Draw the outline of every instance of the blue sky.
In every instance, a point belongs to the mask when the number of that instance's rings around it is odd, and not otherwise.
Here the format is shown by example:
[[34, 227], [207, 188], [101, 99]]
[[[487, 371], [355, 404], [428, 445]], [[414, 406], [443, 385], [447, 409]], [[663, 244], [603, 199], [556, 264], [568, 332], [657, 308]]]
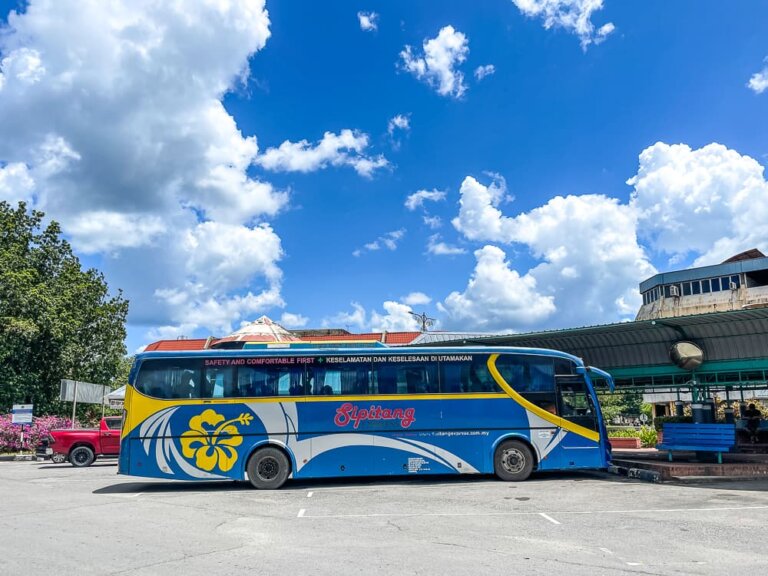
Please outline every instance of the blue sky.
[[59, 221], [85, 264], [103, 269], [112, 289], [122, 288], [130, 303], [128, 350], [162, 337], [222, 335], [263, 314], [292, 327], [345, 327], [352, 331], [413, 329], [409, 311], [426, 312], [445, 330], [522, 331], [630, 320], [639, 305], [638, 282], [658, 271], [714, 262], [751, 247], [768, 250], [768, 188], [762, 171], [767, 159], [768, 38], [763, 31], [768, 9], [764, 2], [638, 2], [567, 0], [490, 0], [486, 2], [300, 2], [184, 3], [183, 10], [150, 0], [112, 3], [62, 1], [0, 2], [0, 200], [24, 200]]

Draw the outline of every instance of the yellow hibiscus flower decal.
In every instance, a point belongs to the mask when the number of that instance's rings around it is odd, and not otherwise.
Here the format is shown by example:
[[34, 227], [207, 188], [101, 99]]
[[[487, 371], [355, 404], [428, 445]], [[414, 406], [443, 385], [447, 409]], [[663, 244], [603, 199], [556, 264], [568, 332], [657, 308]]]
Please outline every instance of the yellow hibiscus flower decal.
[[244, 413], [234, 419], [225, 421], [224, 416], [217, 413], [211, 409], [207, 409], [202, 414], [192, 417], [189, 422], [190, 430], [183, 433], [180, 440], [183, 456], [188, 459], [195, 458], [195, 465], [199, 468], [210, 472], [217, 466], [223, 473], [231, 470], [237, 459], [237, 448], [243, 441], [238, 429], [234, 424], [239, 423], [247, 426], [254, 417], [250, 414]]

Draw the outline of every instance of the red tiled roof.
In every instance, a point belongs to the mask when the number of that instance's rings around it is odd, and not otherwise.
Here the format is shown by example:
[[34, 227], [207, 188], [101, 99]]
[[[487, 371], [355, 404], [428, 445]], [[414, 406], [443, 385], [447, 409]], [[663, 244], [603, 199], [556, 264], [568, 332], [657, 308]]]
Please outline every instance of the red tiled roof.
[[382, 333], [343, 334], [305, 337], [304, 340], [311, 341], [378, 341], [390, 344], [408, 344], [421, 334], [419, 332], [388, 332], [383, 334], [383, 340]]
[[420, 332], [387, 332], [385, 338], [385, 343], [390, 344], [407, 344], [411, 342], [420, 335]]
[[200, 350], [204, 349], [207, 339], [181, 339], [177, 340], [162, 340], [149, 344], [145, 349], [145, 351], [170, 351], [193, 350]]

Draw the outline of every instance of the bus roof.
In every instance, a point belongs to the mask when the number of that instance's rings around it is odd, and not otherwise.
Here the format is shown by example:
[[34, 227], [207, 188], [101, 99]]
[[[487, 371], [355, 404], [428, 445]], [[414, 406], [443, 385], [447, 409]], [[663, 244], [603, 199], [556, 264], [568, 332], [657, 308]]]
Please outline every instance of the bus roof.
[[352, 348], [347, 347], [341, 348], [283, 348], [261, 349], [216, 349], [173, 351], [153, 351], [143, 352], [136, 355], [136, 360], [140, 360], [152, 358], [197, 358], [231, 356], [246, 357], [277, 356], [281, 357], [328, 356], [369, 356], [428, 355], [443, 356], [451, 354], [472, 354], [485, 353], [542, 355], [569, 359], [579, 365], [583, 365], [582, 358], [561, 351], [539, 348], [488, 346], [462, 346], [460, 347], [405, 347], [389, 348], [370, 347]]

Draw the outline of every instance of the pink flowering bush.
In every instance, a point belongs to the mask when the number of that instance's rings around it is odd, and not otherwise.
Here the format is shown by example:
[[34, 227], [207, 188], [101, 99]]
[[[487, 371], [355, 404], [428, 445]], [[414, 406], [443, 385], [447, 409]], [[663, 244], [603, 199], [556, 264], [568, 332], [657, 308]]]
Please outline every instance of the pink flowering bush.
[[0, 453], [5, 452], [12, 452], [22, 450], [33, 451], [42, 440], [46, 438], [50, 430], [56, 428], [68, 428], [71, 423], [70, 419], [57, 416], [50, 416], [34, 417], [32, 425], [24, 425], [24, 439], [22, 445], [21, 438], [21, 426], [12, 424], [12, 417], [9, 413], [5, 415], [0, 415]]

